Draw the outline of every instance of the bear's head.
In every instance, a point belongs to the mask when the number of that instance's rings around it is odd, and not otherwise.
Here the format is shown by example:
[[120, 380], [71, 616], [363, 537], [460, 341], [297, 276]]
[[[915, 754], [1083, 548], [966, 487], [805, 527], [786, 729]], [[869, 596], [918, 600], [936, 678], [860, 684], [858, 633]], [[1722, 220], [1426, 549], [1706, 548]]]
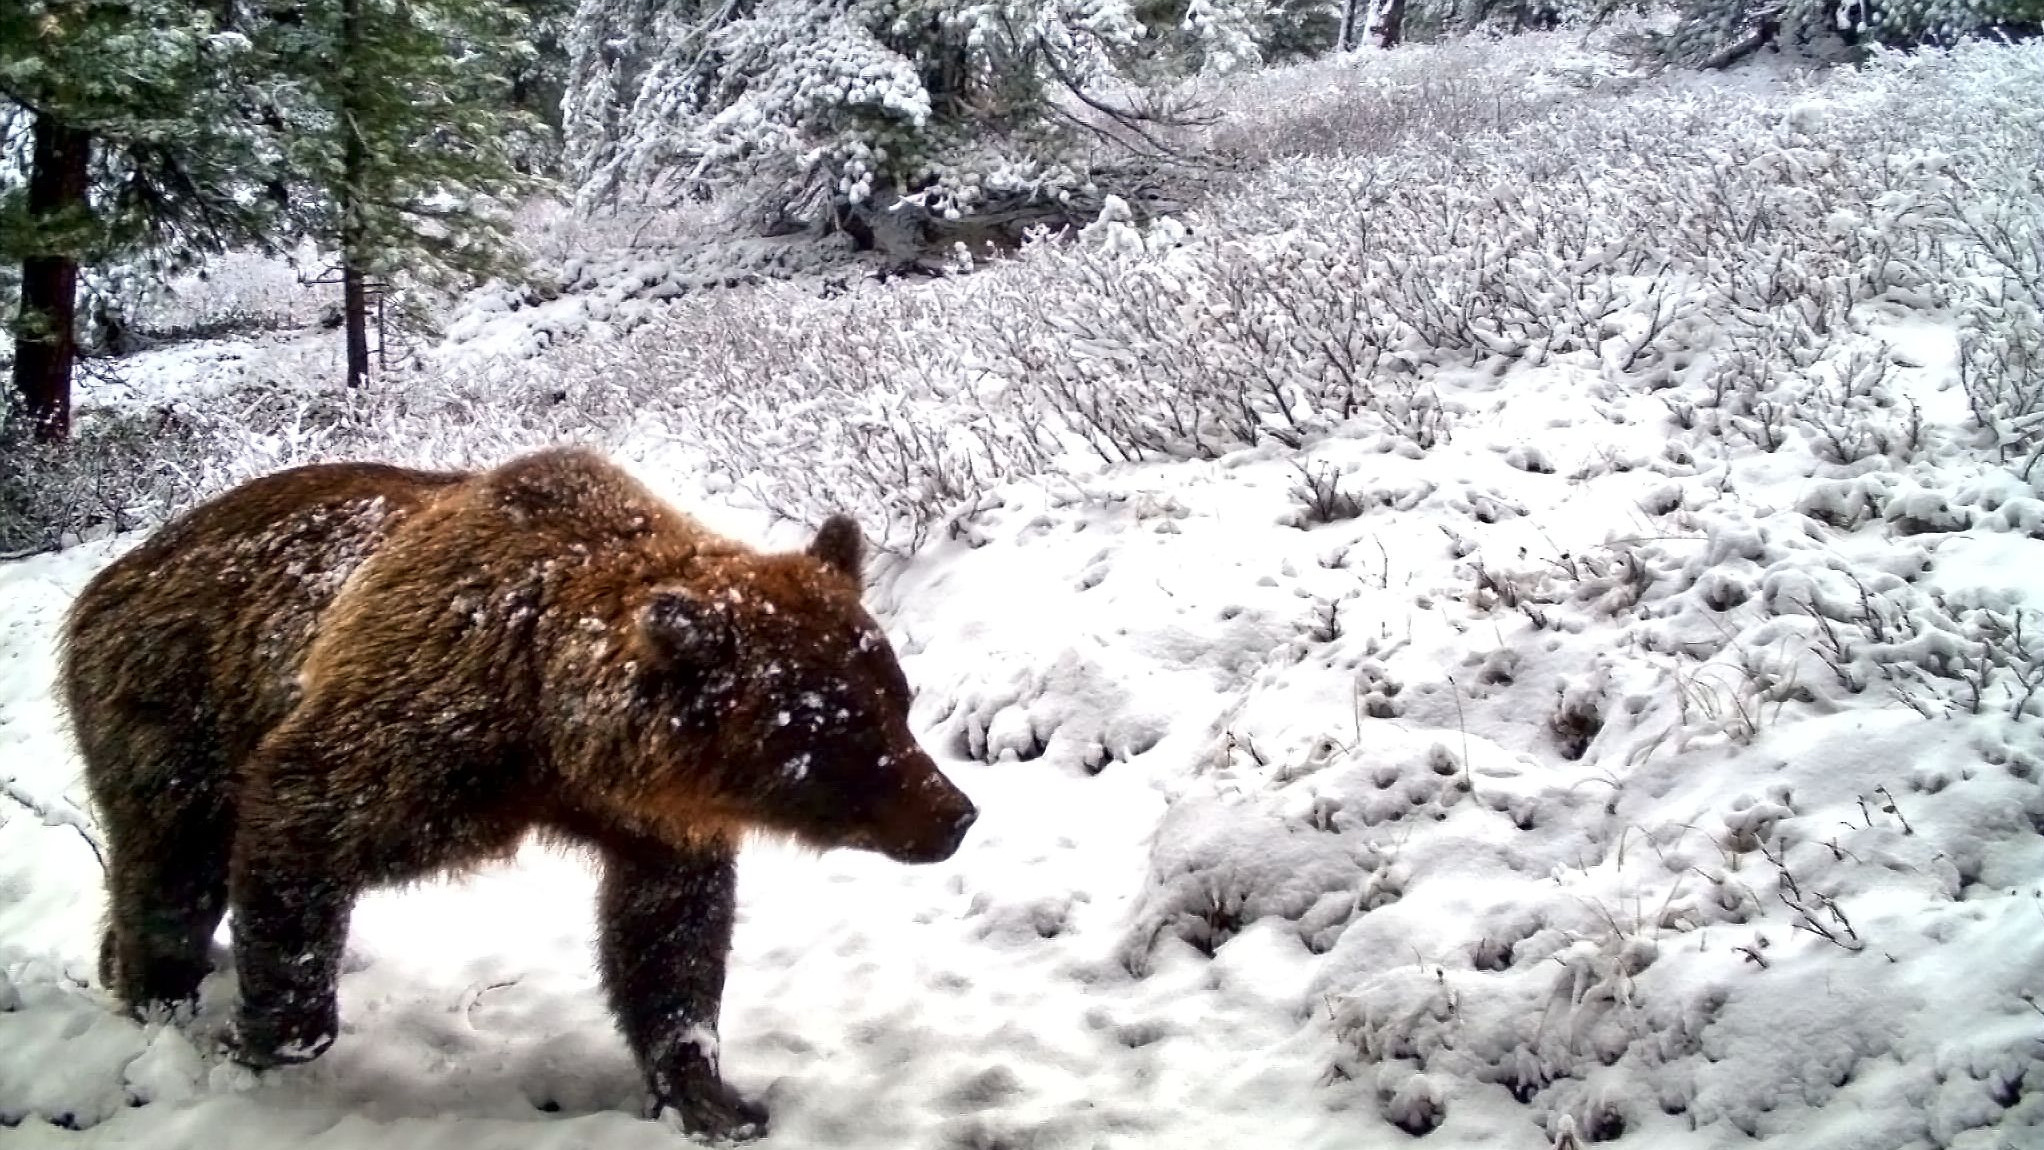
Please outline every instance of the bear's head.
[[820, 849], [866, 848], [911, 863], [943, 861], [955, 853], [978, 814], [974, 804], [939, 771], [909, 730], [910, 688], [890, 644], [860, 602], [864, 542], [854, 521], [834, 516], [801, 553], [738, 555], [712, 566], [702, 577], [651, 588], [637, 615], [643, 695], [702, 762], [691, 765], [689, 806], [725, 821], [785, 834]]

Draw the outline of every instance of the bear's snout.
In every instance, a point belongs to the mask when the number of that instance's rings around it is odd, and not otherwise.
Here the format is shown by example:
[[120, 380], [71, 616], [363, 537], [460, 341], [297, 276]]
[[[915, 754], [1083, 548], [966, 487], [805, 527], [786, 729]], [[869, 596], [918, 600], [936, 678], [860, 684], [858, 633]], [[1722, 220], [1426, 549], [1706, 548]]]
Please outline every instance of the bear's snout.
[[962, 812], [957, 815], [953, 822], [948, 842], [943, 851], [942, 858], [948, 858], [955, 853], [978, 818], [979, 813], [975, 805], [966, 800]]
[[925, 773], [907, 788], [908, 792], [877, 844], [880, 852], [897, 861], [918, 864], [946, 861], [957, 852], [980, 813], [970, 799], [925, 759]]

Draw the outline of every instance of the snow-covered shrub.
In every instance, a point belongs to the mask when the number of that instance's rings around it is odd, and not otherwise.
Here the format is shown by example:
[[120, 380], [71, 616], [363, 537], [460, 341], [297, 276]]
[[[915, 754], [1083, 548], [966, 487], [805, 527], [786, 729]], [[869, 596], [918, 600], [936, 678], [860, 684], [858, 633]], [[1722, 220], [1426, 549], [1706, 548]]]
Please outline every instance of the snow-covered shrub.
[[1299, 469], [1299, 481], [1293, 489], [1293, 495], [1300, 508], [1299, 519], [1301, 526], [1309, 527], [1355, 518], [1365, 513], [1367, 505], [1363, 498], [1349, 488], [1342, 473], [1329, 465], [1310, 467], [1301, 465]]
[[[1839, 73], [1822, 99], [1699, 92], [1645, 99], [1552, 80], [1552, 66], [1507, 43], [1495, 51], [1538, 83], [1539, 116], [1447, 140], [1433, 133], [1489, 96], [1459, 95], [1457, 75], [1484, 76], [1476, 45], [1424, 49], [1426, 68], [1376, 53], [1296, 70], [1337, 84], [1348, 105], [1413, 109], [1398, 124], [1335, 141], [1348, 155], [1274, 159], [1200, 211], [1144, 227], [1115, 199], [1070, 242], [1047, 241], [923, 289], [851, 291], [823, 301], [785, 287], [634, 314], [631, 339], [574, 349], [545, 367], [596, 391], [623, 386], [765, 505], [802, 519], [853, 506], [897, 546], [914, 546], [1002, 479], [1074, 466], [1073, 453], [1108, 465], [1153, 457], [1216, 457], [1260, 442], [1295, 448], [1342, 428], [1383, 435], [1386, 451], [1425, 452], [1454, 434], [1463, 373], [1480, 364], [1577, 364], [1620, 390], [1651, 390], [1690, 427], [1745, 450], [1807, 449], [1843, 474], [1881, 460], [1905, 463], [1925, 448], [1922, 411], [1898, 380], [1905, 357], [1851, 331], [1857, 311], [1962, 304], [1979, 292], [1956, 268], [2014, 266], [2000, 278], [2020, 285], [2026, 256], [1985, 246], [1981, 234], [2025, 235], [2020, 200], [2009, 199], [1993, 230], [1966, 227], [1949, 193], [1954, 177], [2013, 189], [2010, 165], [1994, 158], [2037, 118], [2024, 101], [2044, 94], [2021, 62], [2032, 50], [1967, 49]], [[1268, 110], [1290, 72], [1250, 84], [1248, 123], [1272, 139], [1320, 114]], [[1976, 306], [1982, 346], [2018, 365], [2022, 325], [1997, 322], [2006, 292]], [[2011, 385], [2001, 441], [2027, 444], [2020, 375], [1995, 367]], [[1932, 145], [1974, 137], [1979, 145], [1933, 154]], [[623, 307], [588, 315], [616, 323]]]
[[1960, 307], [1962, 334], [1959, 361], [1962, 384], [1973, 416], [1999, 457], [2027, 481], [2035, 473], [2044, 454], [2044, 228], [2040, 228], [2033, 205], [2015, 197], [2035, 194], [2018, 185], [2008, 189], [2007, 198], [1980, 205], [1962, 205], [1951, 215], [1982, 273], [1965, 280]]
[[[658, 425], [772, 510], [805, 520], [851, 507], [893, 546], [912, 549], [1008, 478], [1157, 457], [1217, 457], [1247, 445], [1299, 448], [1338, 431], [1378, 436], [1383, 451], [1424, 454], [1455, 435], [1463, 400], [1512, 363], [1561, 365], [1593, 374], [1609, 396], [1651, 391], [1681, 423], [1729, 450], [1803, 451], [1843, 478], [1880, 461], [1906, 463], [1925, 448], [1922, 411], [1904, 384], [1907, 357], [1853, 331], [1865, 313], [1957, 305], [1969, 324], [1969, 390], [1991, 453], [2018, 469], [2031, 465], [2038, 442], [2034, 368], [2036, 233], [2018, 157], [2044, 106], [2034, 48], [1971, 47], [1875, 60], [1807, 96], [1682, 90], [1650, 97], [1550, 81], [1538, 85], [1541, 115], [1441, 137], [1442, 118], [1482, 102], [1453, 92], [1477, 45], [1435, 49], [1420, 71], [1398, 54], [1364, 54], [1298, 71], [1345, 77], [1344, 99], [1370, 106], [1379, 88], [1417, 110], [1387, 151], [1366, 131], [1339, 156], [1293, 155], [1248, 175], [1200, 210], [1143, 227], [1112, 197], [1092, 226], [920, 288], [845, 285], [818, 298], [788, 285], [698, 295], [700, 287], [750, 278], [722, 262], [686, 272], [629, 255], [578, 260], [570, 230], [558, 236], [569, 293], [556, 301], [490, 296], [455, 324], [455, 337], [485, 347], [514, 332], [530, 351], [581, 333], [608, 333], [502, 373], [502, 395], [459, 382], [392, 385], [415, 405], [454, 389], [483, 411], [509, 405], [521, 435], [569, 425], [601, 438]], [[1500, 45], [1508, 70], [1554, 75], [1518, 46]], [[1289, 113], [1258, 110], [1249, 122], [1281, 126]], [[344, 425], [336, 442], [374, 442]], [[782, 256], [762, 249], [762, 276]], [[558, 393], [543, 412], [521, 405]]]
[[1042, 466], [1032, 433], [987, 404], [959, 349], [936, 339], [951, 306], [940, 297], [864, 291], [823, 302], [785, 288], [763, 287], [756, 293], [722, 293], [688, 301], [615, 342], [578, 344], [547, 365], [547, 374], [564, 374], [578, 407], [599, 394], [700, 450], [711, 467], [778, 515], [813, 523], [838, 510], [859, 514], [884, 547], [911, 550], [926, 542], [937, 528], [996, 483]]
[[1460, 40], [1412, 46], [1395, 53], [1347, 52], [1290, 68], [1265, 70], [1212, 85], [1215, 100], [1225, 100], [1230, 110], [1201, 135], [1208, 147], [1258, 167], [1282, 157], [1388, 155], [1410, 148], [1429, 148], [1442, 136], [1461, 137], [1527, 123], [1586, 89], [1623, 81], [1616, 64], [1606, 55], [1584, 50], [1579, 36], [1540, 32], [1494, 44]]
[[738, 211], [735, 205], [714, 199], [657, 207], [617, 205], [606, 210], [582, 211], [570, 203], [548, 196], [528, 200], [516, 213], [516, 236], [541, 268], [563, 268], [573, 262], [632, 252], [671, 253], [701, 244], [706, 236], [730, 231]]
[[69, 445], [32, 443], [26, 418], [13, 413], [0, 420], [0, 555], [16, 556], [60, 549], [97, 533], [121, 531], [160, 522], [192, 498], [177, 465], [201, 459], [218, 449], [195, 427], [167, 412], [141, 411], [79, 421]]
[[[1135, 914], [1135, 927], [1123, 948], [1122, 961], [1131, 972], [1145, 973], [1159, 949], [1176, 940], [1208, 956], [1253, 922], [1270, 917], [1292, 925], [1308, 948], [1323, 951], [1354, 917], [1395, 901], [1401, 891], [1392, 853], [1357, 846], [1325, 825], [1341, 807], [1321, 805], [1320, 814], [1286, 819], [1265, 802], [1238, 795], [1198, 795], [1177, 801], [1157, 831], [1145, 901]], [[1315, 834], [1313, 818], [1324, 820]]]
[[373, 458], [421, 466], [470, 466], [492, 464], [515, 452], [565, 440], [614, 438], [639, 415], [636, 406], [601, 395], [577, 395], [572, 405], [567, 394], [538, 381], [480, 370], [448, 373], [428, 381], [386, 377], [370, 388], [317, 390], [275, 381], [247, 380], [193, 399], [119, 407], [96, 405], [81, 408], [72, 440], [64, 445], [31, 446], [18, 419], [0, 426], [0, 552], [53, 550], [108, 533], [151, 526], [211, 495], [286, 466], [340, 459]]
[[158, 282], [135, 269], [122, 272], [123, 283], [109, 285], [109, 293], [128, 304], [124, 318], [135, 341], [141, 345], [300, 328], [339, 306], [338, 285], [316, 285], [287, 259], [240, 250], [210, 257], [194, 269]]

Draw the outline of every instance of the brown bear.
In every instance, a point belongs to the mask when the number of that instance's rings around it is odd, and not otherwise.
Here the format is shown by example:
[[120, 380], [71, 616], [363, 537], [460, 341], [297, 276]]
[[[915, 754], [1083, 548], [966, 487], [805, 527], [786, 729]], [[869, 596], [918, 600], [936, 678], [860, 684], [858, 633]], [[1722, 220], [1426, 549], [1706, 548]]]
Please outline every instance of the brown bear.
[[650, 1110], [713, 1137], [763, 1131], [764, 1112], [723, 1083], [716, 1062], [719, 1009], [733, 924], [736, 848], [747, 831], [786, 835], [816, 848], [865, 847], [907, 862], [939, 862], [953, 855], [978, 812], [917, 744], [908, 725], [910, 690], [887, 640], [859, 603], [863, 542], [852, 520], [831, 518], [803, 553], [763, 554], [709, 532], [593, 452], [544, 450], [478, 474], [432, 473], [364, 463], [313, 465], [269, 475], [189, 511], [97, 575], [71, 609], [64, 636], [62, 686], [109, 845], [110, 919], [100, 973], [131, 1010], [189, 1002], [208, 969], [209, 941], [229, 905], [241, 998], [234, 1024], [235, 1056], [256, 1068], [317, 1057], [335, 1040], [337, 970], [353, 900], [365, 890], [504, 857], [530, 832], [595, 849], [601, 859], [600, 968], [608, 998], [648, 1085]]

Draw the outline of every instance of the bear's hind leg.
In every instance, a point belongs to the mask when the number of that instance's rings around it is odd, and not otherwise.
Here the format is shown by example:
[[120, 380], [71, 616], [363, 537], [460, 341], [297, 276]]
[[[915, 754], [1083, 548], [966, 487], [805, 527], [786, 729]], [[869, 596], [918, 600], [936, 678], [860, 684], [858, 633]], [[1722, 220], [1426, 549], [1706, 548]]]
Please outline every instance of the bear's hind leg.
[[765, 1133], [767, 1114], [724, 1082], [718, 1069], [718, 1022], [735, 911], [735, 852], [727, 843], [680, 848], [644, 839], [606, 842], [599, 910], [601, 975], [618, 1021], [646, 1079], [653, 1117], [672, 1109], [689, 1132], [712, 1138], [756, 1137]]
[[100, 958], [102, 980], [129, 1009], [138, 1013], [156, 1005], [174, 1007], [195, 999], [200, 982], [211, 971], [210, 945], [226, 907], [228, 861], [232, 848], [234, 815], [209, 747], [191, 745], [176, 732], [147, 725], [107, 724], [94, 730], [103, 737], [86, 739], [87, 776], [107, 841], [108, 928]]
[[200, 983], [212, 969], [211, 943], [226, 908], [228, 862], [233, 834], [231, 819], [218, 809], [168, 812], [161, 826], [130, 827], [110, 840], [109, 860], [110, 927], [102, 954], [102, 975], [129, 1009], [139, 1012], [154, 1006], [174, 1007], [195, 1000]]

